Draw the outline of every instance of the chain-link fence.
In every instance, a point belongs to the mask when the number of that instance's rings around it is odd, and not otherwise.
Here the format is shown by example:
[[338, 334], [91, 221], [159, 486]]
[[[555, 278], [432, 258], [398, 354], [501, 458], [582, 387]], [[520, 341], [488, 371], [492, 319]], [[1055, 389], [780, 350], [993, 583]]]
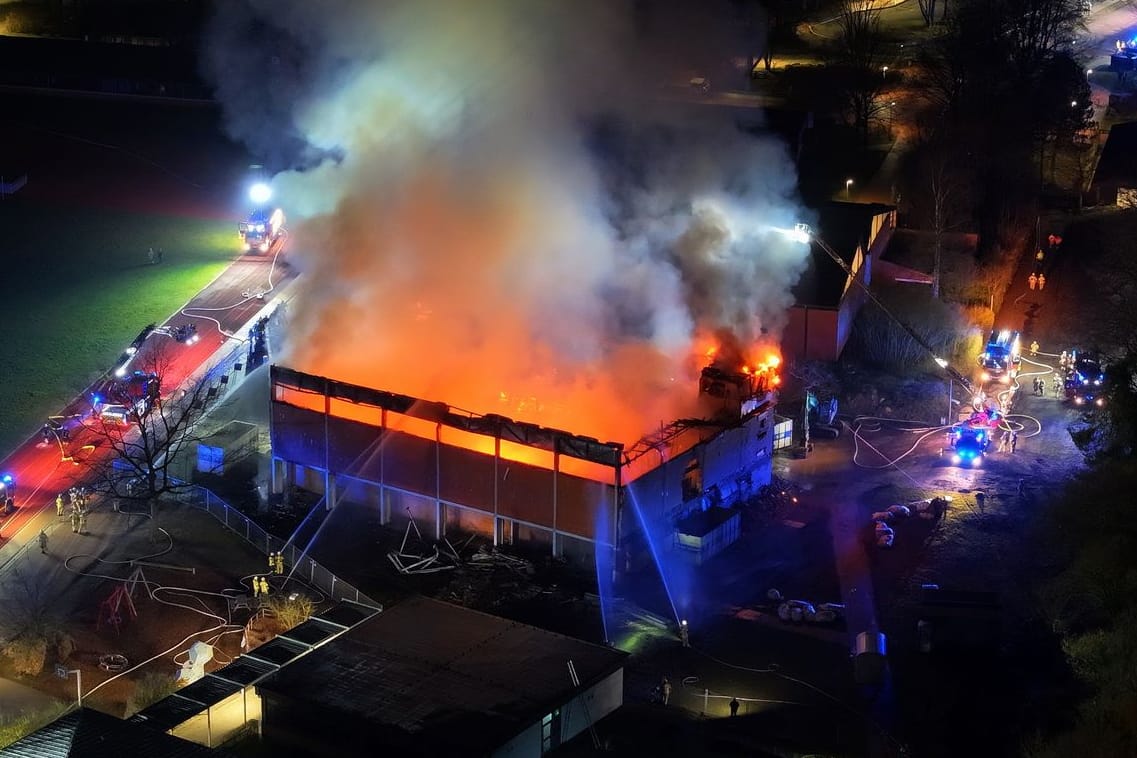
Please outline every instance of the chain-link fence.
[[284, 574], [308, 583], [320, 591], [332, 601], [348, 600], [379, 609], [383, 607], [362, 593], [356, 588], [307, 556], [297, 546], [269, 533], [241, 512], [204, 487], [186, 484], [179, 498], [182, 502], [205, 511], [223, 524], [226, 528], [242, 537], [267, 557], [271, 553], [283, 553], [285, 565]]

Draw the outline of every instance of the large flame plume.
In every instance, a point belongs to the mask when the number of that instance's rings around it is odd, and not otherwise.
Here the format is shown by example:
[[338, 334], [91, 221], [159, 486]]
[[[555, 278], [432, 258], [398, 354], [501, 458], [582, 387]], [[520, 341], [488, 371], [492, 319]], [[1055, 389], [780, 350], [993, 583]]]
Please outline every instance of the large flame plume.
[[743, 133], [715, 108], [660, 104], [659, 84], [693, 64], [716, 81], [716, 61], [727, 61], [738, 23], [730, 2], [668, 3], [452, 0], [302, 2], [298, 0], [230, 1], [219, 5], [207, 57], [231, 131], [261, 155], [302, 155], [304, 163], [277, 174], [272, 184], [293, 225], [287, 255], [303, 270], [302, 291], [290, 305], [290, 342], [281, 362], [305, 371], [612, 440], [630, 441], [663, 422], [693, 414], [708, 339], [718, 351], [737, 351], [738, 369], [759, 370], [784, 323], [791, 288], [804, 267], [806, 248], [771, 230], [799, 221], [793, 167], [778, 140]]

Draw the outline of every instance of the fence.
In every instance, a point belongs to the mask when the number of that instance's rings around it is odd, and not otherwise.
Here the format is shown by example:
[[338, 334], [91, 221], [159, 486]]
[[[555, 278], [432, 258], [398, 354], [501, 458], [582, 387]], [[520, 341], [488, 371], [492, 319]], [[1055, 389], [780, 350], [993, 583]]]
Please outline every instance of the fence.
[[270, 534], [240, 511], [232, 507], [210, 491], [200, 486], [187, 484], [186, 489], [179, 497], [182, 502], [205, 511], [211, 515], [231, 531], [242, 537], [265, 555], [277, 552], [283, 553], [286, 565], [285, 574], [295, 577], [312, 585], [333, 601], [348, 600], [382, 610], [382, 606], [307, 556], [294, 544], [286, 544], [285, 540]]

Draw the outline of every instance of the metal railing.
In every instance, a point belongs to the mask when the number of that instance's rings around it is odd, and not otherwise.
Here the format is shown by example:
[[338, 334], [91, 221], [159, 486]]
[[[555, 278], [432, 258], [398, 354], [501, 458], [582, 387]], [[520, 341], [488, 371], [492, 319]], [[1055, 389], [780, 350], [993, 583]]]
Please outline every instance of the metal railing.
[[182, 502], [205, 511], [220, 522], [229, 530], [242, 537], [266, 556], [271, 553], [284, 553], [285, 573], [310, 584], [328, 597], [331, 601], [348, 600], [381, 610], [382, 606], [362, 593], [356, 588], [307, 556], [294, 544], [287, 544], [285, 540], [269, 533], [247, 516], [204, 487], [187, 483], [177, 498]]

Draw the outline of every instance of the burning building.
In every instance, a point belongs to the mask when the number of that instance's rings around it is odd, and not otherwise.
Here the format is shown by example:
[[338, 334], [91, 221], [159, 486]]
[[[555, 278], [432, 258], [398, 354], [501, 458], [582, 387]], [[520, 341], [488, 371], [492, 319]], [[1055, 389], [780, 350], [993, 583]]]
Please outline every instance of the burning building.
[[[743, 86], [747, 73], [732, 66], [746, 55], [736, 4], [721, 0], [698, 3], [406, 0], [345, 0], [334, 13], [301, 1], [234, 2], [220, 4], [208, 27], [203, 63], [216, 84], [228, 132], [275, 168], [272, 190], [291, 220], [286, 256], [301, 274], [289, 304], [286, 344], [277, 345], [273, 387], [274, 487], [294, 484], [325, 494], [332, 508], [345, 501], [372, 507], [392, 526], [411, 516], [438, 535], [454, 528], [491, 535], [496, 543], [543, 543], [556, 555], [585, 555], [620, 544], [642, 523], [669, 523], [687, 509], [709, 507], [769, 478], [773, 371], [718, 357], [706, 374], [693, 358], [711, 335], [718, 345], [776, 344], [793, 302], [792, 289], [807, 264], [808, 248], [778, 231], [812, 220], [799, 205], [794, 161], [780, 139], [740, 124], [704, 97], [665, 97], [649, 84], [673, 66]], [[250, 103], [250, 86], [274, 96]]]
[[279, 366], [271, 367], [273, 488], [276, 493], [295, 485], [323, 495], [330, 510], [345, 502], [377, 510], [382, 523], [398, 529], [413, 518], [423, 534], [477, 533], [493, 540], [493, 544], [534, 546], [583, 565], [610, 560], [615, 550], [633, 544], [638, 537], [667, 534], [666, 548], [700, 550], [674, 530], [675, 525], [689, 515], [728, 505], [770, 481], [776, 360], [763, 366], [733, 371], [712, 365], [703, 370], [698, 392], [703, 418], [677, 420], [632, 443], [610, 442], [494, 415], [478, 415], [442, 403], [364, 387]]

